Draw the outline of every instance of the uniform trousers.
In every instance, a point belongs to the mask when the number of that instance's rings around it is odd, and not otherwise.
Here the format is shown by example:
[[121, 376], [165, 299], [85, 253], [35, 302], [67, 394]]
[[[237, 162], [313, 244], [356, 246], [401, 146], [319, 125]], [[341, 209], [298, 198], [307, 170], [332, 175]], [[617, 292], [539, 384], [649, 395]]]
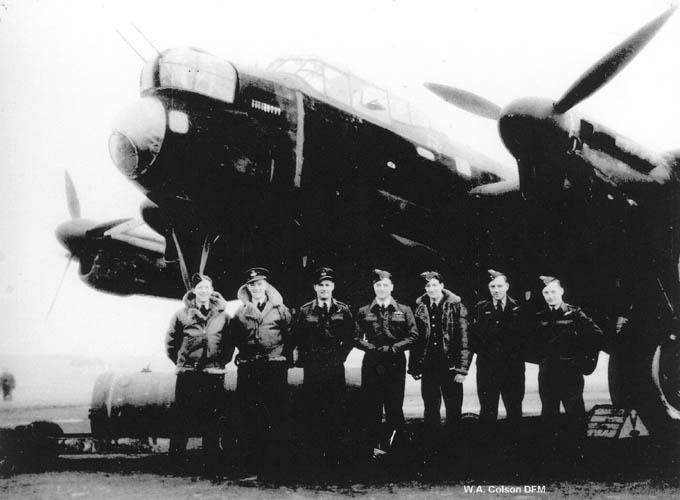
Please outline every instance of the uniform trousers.
[[[565, 360], [548, 360], [540, 363], [538, 379], [540, 396], [542, 405], [541, 413], [544, 429], [546, 442], [549, 450], [559, 448], [562, 454], [573, 454], [577, 456], [582, 442], [585, 437], [586, 419], [585, 407], [583, 398], [584, 378], [576, 362]], [[560, 402], [564, 407], [567, 418], [562, 423], [558, 418], [560, 409]], [[567, 436], [566, 448], [563, 440], [558, 436]]]
[[[384, 440], [394, 430], [401, 431], [404, 424], [403, 403], [405, 386], [406, 362], [404, 354], [383, 353], [367, 352], [364, 357], [361, 373], [362, 377], [362, 389], [365, 408], [365, 424], [368, 435], [367, 439], [373, 443]], [[384, 409], [388, 433], [380, 432], [384, 407]]]
[[562, 403], [567, 415], [574, 418], [583, 418], [585, 411], [585, 407], [583, 398], [584, 378], [576, 364], [571, 361], [549, 360], [542, 362], [539, 366], [538, 380], [539, 384], [539, 393], [542, 405], [541, 415], [545, 417], [556, 417], [560, 410], [560, 403]]
[[239, 447], [245, 461], [257, 466], [274, 467], [282, 466], [282, 461], [286, 459], [289, 443], [289, 428], [290, 410], [289, 391], [287, 379], [288, 369], [287, 363], [276, 361], [242, 361], [239, 365], [237, 375], [237, 397], [240, 403]]
[[345, 435], [346, 422], [344, 416], [346, 395], [345, 372], [343, 364], [327, 365], [307, 363], [304, 368], [303, 395], [304, 399], [306, 422], [306, 431], [308, 444], [314, 455], [324, 455], [331, 460], [340, 459], [342, 440]]
[[219, 450], [220, 420], [225, 414], [226, 398], [226, 393], [224, 385], [224, 374], [212, 374], [201, 371], [184, 371], [177, 374], [174, 409], [175, 418], [170, 450], [173, 455], [185, 450], [188, 437], [193, 436], [202, 436], [203, 442], [203, 449], [206, 454], [214, 454]]
[[424, 405], [424, 420], [427, 428], [438, 428], [441, 422], [441, 404], [443, 399], [446, 411], [447, 426], [451, 426], [460, 420], [461, 416], [463, 396], [463, 385], [454, 381], [457, 372], [451, 370], [443, 352], [440, 351], [428, 354], [423, 363], [421, 383], [421, 393]]
[[525, 367], [524, 362], [507, 363], [489, 360], [478, 355], [476, 366], [477, 370], [477, 390], [480, 403], [480, 420], [487, 422], [493, 422], [497, 420], [498, 412], [499, 398], [502, 397], [508, 420], [518, 421], [522, 415], [522, 403], [525, 392]]

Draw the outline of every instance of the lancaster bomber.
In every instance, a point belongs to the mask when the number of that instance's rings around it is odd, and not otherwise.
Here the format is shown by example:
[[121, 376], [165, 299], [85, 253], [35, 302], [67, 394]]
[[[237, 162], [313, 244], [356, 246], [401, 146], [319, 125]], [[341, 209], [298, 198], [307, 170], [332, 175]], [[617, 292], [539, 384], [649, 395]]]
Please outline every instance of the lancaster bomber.
[[81, 279], [96, 289], [119, 294], [140, 294], [180, 298], [192, 272], [204, 271], [214, 278], [216, 290], [237, 290], [242, 269], [266, 265], [289, 304], [298, 304], [309, 285], [310, 271], [321, 265], [335, 267], [343, 297], [355, 305], [368, 298], [368, 271], [378, 266], [392, 270], [403, 296], [414, 296], [422, 269], [439, 268], [463, 296], [475, 299], [488, 267], [506, 269], [516, 289], [535, 301], [539, 273], [562, 276], [574, 302], [584, 306], [611, 334], [610, 388], [614, 404], [639, 409], [652, 428], [664, 429], [680, 420], [677, 325], [680, 290], [678, 275], [678, 152], [650, 152], [594, 121], [578, 116], [573, 108], [612, 79], [647, 44], [675, 10], [674, 6], [629, 37], [584, 73], [560, 99], [521, 98], [502, 108], [472, 93], [441, 84], [427, 84], [430, 89], [454, 105], [498, 121], [500, 137], [518, 164], [510, 168], [457, 142], [406, 99], [347, 70], [312, 57], [277, 58], [265, 71], [242, 66], [194, 48], [171, 48], [146, 61], [141, 73], [139, 100], [121, 113], [108, 142], [113, 165], [147, 196], [141, 207], [142, 220], [125, 219], [99, 224], [81, 218], [77, 194], [67, 174], [67, 199], [72, 218], [57, 229], [57, 237], [79, 262]]

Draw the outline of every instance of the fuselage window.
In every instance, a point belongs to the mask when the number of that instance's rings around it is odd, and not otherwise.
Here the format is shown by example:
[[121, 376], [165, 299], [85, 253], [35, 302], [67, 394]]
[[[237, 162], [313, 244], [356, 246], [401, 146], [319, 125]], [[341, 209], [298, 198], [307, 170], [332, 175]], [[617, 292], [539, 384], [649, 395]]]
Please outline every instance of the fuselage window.
[[277, 69], [279, 71], [289, 73], [296, 74], [299, 69], [300, 69], [302, 65], [302, 61], [296, 60], [286, 60], [281, 63]]
[[355, 109], [368, 114], [383, 121], [389, 121], [388, 111], [387, 92], [366, 82], [352, 77], [351, 87], [352, 93], [352, 105]]
[[419, 127], [426, 128], [430, 128], [430, 122], [426, 114], [417, 108], [413, 108], [411, 111], [411, 123]]
[[349, 81], [347, 75], [344, 74], [330, 67], [325, 67], [324, 71], [326, 91], [326, 95], [345, 104], [350, 104], [350, 98]]
[[176, 50], [166, 51], [159, 58], [158, 67], [153, 60], [146, 64], [142, 72], [141, 85], [141, 91], [156, 87], [161, 88], [172, 88], [194, 92], [229, 103], [233, 103], [237, 78], [235, 68], [228, 62], [211, 55], [193, 50]]
[[411, 124], [410, 109], [409, 104], [405, 100], [395, 96], [390, 95], [389, 101], [391, 118], [394, 120], [407, 124]]

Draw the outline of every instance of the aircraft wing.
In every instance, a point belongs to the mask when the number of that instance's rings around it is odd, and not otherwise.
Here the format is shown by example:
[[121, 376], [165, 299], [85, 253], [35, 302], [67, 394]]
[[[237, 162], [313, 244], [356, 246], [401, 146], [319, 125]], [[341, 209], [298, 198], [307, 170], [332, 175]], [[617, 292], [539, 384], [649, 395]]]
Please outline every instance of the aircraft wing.
[[133, 246], [163, 255], [165, 252], [166, 243], [165, 238], [152, 229], [143, 221], [139, 219], [129, 219], [112, 227], [104, 232], [103, 236], [126, 243]]
[[474, 188], [469, 191], [469, 194], [477, 196], [498, 196], [516, 192], [519, 192], [520, 188], [518, 179], [510, 179], [493, 183], [481, 185]]

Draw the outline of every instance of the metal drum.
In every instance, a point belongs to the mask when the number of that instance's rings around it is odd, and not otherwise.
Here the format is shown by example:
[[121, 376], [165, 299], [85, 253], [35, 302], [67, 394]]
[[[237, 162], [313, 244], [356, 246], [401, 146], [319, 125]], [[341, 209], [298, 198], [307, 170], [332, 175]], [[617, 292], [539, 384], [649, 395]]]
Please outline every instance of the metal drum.
[[106, 372], [99, 376], [95, 382], [91, 401], [90, 416], [91, 431], [94, 437], [104, 439], [112, 439], [120, 437], [169, 437], [171, 421], [171, 408], [174, 401], [176, 377], [174, 372], [158, 372], [143, 371], [139, 372]]
[[[109, 440], [120, 438], [170, 437], [173, 423], [172, 409], [175, 396], [176, 374], [172, 372], [160, 372], [143, 371], [139, 372], [105, 372], [96, 379], [93, 391], [89, 415], [92, 434], [94, 438]], [[291, 368], [288, 372], [288, 382], [290, 387], [291, 406], [294, 416], [302, 411], [301, 388], [303, 381], [303, 370], [299, 368]], [[347, 403], [350, 408], [357, 408], [355, 401], [361, 382], [361, 369], [357, 366], [345, 366], [345, 373], [349, 399]], [[239, 406], [236, 400], [237, 369], [231, 364], [225, 372], [224, 383], [228, 396], [228, 405], [236, 412]]]

